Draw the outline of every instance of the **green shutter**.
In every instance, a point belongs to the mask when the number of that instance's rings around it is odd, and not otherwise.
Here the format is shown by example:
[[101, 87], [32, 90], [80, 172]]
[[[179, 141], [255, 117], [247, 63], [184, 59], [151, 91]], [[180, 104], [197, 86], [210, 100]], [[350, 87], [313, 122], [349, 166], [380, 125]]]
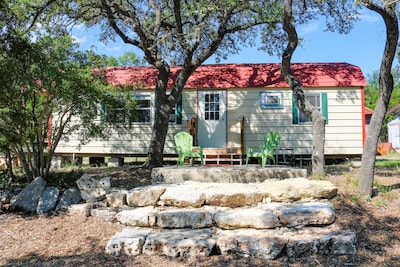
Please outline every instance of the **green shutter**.
[[177, 103], [176, 110], [177, 121], [177, 124], [182, 124], [182, 95], [180, 99]]
[[298, 113], [299, 115], [294, 95], [292, 93], [292, 112], [293, 120], [293, 124], [298, 124], [299, 122]]
[[322, 111], [322, 115], [324, 116], [326, 120], [326, 124], [328, 124], [328, 102], [327, 93], [321, 93], [322, 107], [321, 106]]

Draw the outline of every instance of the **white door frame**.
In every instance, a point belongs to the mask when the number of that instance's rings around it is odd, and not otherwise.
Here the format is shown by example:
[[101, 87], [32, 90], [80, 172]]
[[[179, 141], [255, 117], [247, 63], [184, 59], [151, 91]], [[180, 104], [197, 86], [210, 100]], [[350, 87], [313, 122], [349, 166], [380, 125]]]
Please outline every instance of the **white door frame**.
[[198, 136], [198, 144], [203, 147], [220, 148], [226, 148], [226, 90], [198, 90], [198, 130], [197, 128]]

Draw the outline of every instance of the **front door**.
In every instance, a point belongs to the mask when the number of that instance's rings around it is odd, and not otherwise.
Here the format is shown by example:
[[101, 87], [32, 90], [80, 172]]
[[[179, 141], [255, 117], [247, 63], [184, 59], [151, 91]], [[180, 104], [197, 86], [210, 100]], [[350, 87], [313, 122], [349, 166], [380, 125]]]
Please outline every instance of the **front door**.
[[204, 147], [219, 148], [224, 148], [226, 145], [226, 91], [210, 90], [212, 91], [198, 91], [198, 141], [199, 145]]

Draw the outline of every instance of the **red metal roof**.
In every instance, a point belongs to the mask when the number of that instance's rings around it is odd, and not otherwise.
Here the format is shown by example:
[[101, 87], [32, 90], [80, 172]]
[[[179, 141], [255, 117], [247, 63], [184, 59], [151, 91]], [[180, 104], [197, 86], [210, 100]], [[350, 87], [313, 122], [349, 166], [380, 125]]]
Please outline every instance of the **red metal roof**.
[[364, 107], [365, 116], [366, 115], [372, 115], [373, 114], [373, 110], [367, 107]]
[[[207, 88], [209, 89], [214, 88], [218, 89], [227, 88], [265, 88], [272, 87], [287, 88], [288, 84], [284, 80], [280, 73], [280, 64], [274, 63], [272, 64], [218, 64], [202, 65], [198, 67], [188, 80], [185, 87], [194, 89]], [[367, 85], [366, 80], [360, 68], [356, 66], [346, 63], [293, 63], [291, 67], [296, 77], [301, 80], [304, 87], [358, 87]], [[107, 80], [115, 85], [124, 85], [136, 83], [143, 83], [144, 89], [154, 89], [158, 72], [154, 67], [145, 66], [139, 67], [110, 67], [106, 69]], [[171, 67], [171, 76], [168, 85], [169, 89], [173, 86], [173, 82], [180, 71], [181, 67]]]

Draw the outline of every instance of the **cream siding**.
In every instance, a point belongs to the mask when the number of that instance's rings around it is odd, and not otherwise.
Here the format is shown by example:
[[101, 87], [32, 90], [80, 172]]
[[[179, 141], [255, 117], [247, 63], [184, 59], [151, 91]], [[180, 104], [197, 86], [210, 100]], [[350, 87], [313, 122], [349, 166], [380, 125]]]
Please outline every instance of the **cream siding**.
[[[312, 144], [312, 125], [293, 125], [292, 104], [292, 94], [290, 90], [279, 88], [250, 88], [248, 89], [227, 89], [227, 118], [226, 122], [227, 132], [227, 146], [231, 148], [240, 148], [240, 125], [239, 120], [244, 116], [244, 147], [256, 145], [262, 145], [264, 135], [271, 130], [277, 130], [281, 135], [280, 148], [293, 148], [296, 154], [311, 154]], [[312, 88], [311, 92], [327, 93], [328, 99], [328, 123], [326, 127], [326, 136], [325, 151], [326, 155], [353, 155], [362, 153], [362, 96], [360, 88], [324, 88], [316, 89]], [[127, 129], [125, 134], [112, 134], [107, 141], [100, 140], [90, 142], [84, 145], [79, 144], [76, 137], [70, 135], [70, 141], [61, 141], [55, 153], [64, 154], [80, 153], [87, 154], [131, 154], [146, 154], [150, 142], [154, 115], [154, 92], [147, 90], [138, 93], [151, 96], [152, 110], [150, 124], [133, 124], [130, 129]], [[164, 154], [175, 154], [173, 136], [178, 132], [188, 130], [186, 121], [197, 114], [197, 90], [191, 89], [185, 89], [182, 98], [182, 124], [170, 124], [164, 148]], [[283, 108], [272, 108], [264, 109], [260, 108], [259, 92], [283, 92], [284, 100]]]

